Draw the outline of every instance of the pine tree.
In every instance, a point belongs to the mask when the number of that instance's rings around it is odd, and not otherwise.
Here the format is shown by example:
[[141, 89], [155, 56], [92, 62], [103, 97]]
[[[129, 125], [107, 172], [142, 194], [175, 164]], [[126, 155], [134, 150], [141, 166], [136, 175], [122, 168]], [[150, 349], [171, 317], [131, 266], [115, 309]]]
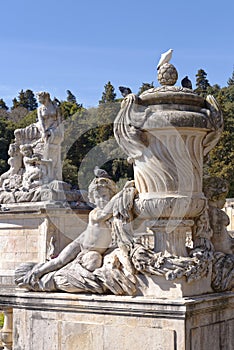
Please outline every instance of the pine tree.
[[153, 81], [152, 83], [142, 83], [142, 84], [139, 90], [138, 95], [142, 94], [143, 92], [154, 87]]
[[25, 100], [26, 100], [27, 108], [25, 105], [24, 107], [28, 109], [30, 111], [31, 111], [35, 110], [38, 106], [38, 104], [34, 94], [32, 90], [28, 89], [27, 89], [24, 94]]
[[229, 78], [227, 83], [229, 87], [234, 85], [234, 70], [233, 68], [232, 77]]
[[104, 91], [102, 95], [102, 99], [99, 101], [99, 105], [100, 104], [111, 102], [114, 102], [116, 98], [116, 93], [114, 92], [115, 90], [113, 86], [109, 80], [108, 82], [104, 87], [105, 90]]
[[13, 110], [18, 107], [19, 107], [19, 103], [16, 97], [12, 100], [12, 102], [13, 104], [11, 108]]
[[61, 114], [65, 120], [69, 118], [79, 111], [79, 110], [83, 108], [81, 103], [80, 105], [76, 103], [67, 101], [62, 101], [60, 105]]
[[24, 89], [22, 89], [19, 94], [18, 99], [19, 103], [19, 107], [23, 107], [27, 109], [28, 108], [28, 104], [25, 94], [26, 93], [22, 90]]
[[216, 85], [210, 86], [207, 88], [207, 95], [210, 94], [217, 98], [218, 98], [220, 90], [221, 90], [221, 88], [218, 84], [214, 84]]
[[234, 180], [233, 176], [234, 160], [234, 103], [234, 85], [230, 85], [229, 87], [225, 87], [220, 90], [217, 96], [217, 100], [220, 106], [223, 113], [224, 121], [224, 130], [221, 136], [220, 140], [216, 146], [209, 154], [208, 161], [205, 170], [211, 175], [218, 176], [225, 179], [229, 182], [230, 186], [229, 197], [234, 197]]
[[28, 89], [25, 91], [23, 91], [23, 89], [19, 92], [18, 98], [19, 99], [15, 98], [11, 101], [13, 102], [12, 110], [18, 107], [22, 107], [27, 109], [28, 111], [32, 111], [36, 109], [38, 105], [34, 94], [32, 90]]
[[196, 93], [204, 97], [207, 95], [207, 90], [210, 85], [208, 79], [206, 78], [207, 76], [207, 74], [203, 69], [199, 69], [196, 75], [196, 84], [197, 88], [195, 90]]
[[0, 101], [0, 109], [3, 110], [8, 110], [9, 108], [6, 104], [4, 100], [1, 98]]
[[67, 102], [76, 103], [77, 103], [75, 95], [73, 94], [72, 93], [70, 90], [67, 90]]

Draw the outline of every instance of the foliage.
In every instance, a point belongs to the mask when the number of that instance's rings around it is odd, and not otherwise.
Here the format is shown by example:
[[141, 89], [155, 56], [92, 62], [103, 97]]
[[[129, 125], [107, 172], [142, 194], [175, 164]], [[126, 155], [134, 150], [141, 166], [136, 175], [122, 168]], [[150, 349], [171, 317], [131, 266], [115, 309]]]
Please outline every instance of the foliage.
[[23, 89], [19, 92], [18, 98], [19, 99], [15, 98], [11, 101], [13, 101], [13, 105], [12, 110], [13, 110], [19, 107], [22, 107], [28, 110], [28, 111], [32, 111], [36, 109], [38, 105], [34, 94], [32, 90], [28, 89], [25, 91], [23, 91]]
[[77, 103], [75, 95], [73, 94], [72, 93], [70, 90], [67, 90], [67, 102], [75, 103], [76, 104]]
[[30, 112], [31, 111], [35, 110], [38, 106], [38, 104], [35, 96], [32, 90], [28, 89], [27, 89], [24, 94], [26, 101], [26, 106], [23, 107], [27, 108]]
[[4, 314], [2, 313], [0, 313], [0, 328], [2, 328], [4, 323]]
[[0, 119], [0, 173], [1, 173], [5, 172], [8, 168], [8, 162], [7, 164], [8, 156], [8, 151], [9, 145], [13, 139], [14, 137], [14, 130], [15, 130], [17, 126], [18, 125], [5, 117], [1, 116]]
[[26, 117], [29, 112], [25, 107], [19, 106], [17, 107], [12, 109], [10, 113], [9, 111], [8, 118], [8, 119], [17, 124], [18, 123], [20, 123], [23, 118]]
[[82, 105], [77, 104], [76, 102], [62, 101], [60, 105], [61, 114], [65, 120], [72, 116], [73, 115], [78, 112], [78, 110], [82, 108]]
[[223, 113], [224, 121], [224, 130], [222, 134], [219, 142], [214, 149], [210, 152], [208, 160], [206, 166], [206, 170], [209, 174], [221, 177], [229, 181], [230, 186], [229, 197], [234, 197], [234, 178], [233, 174], [234, 164], [234, 85], [230, 85], [229, 87], [225, 87], [220, 90], [217, 96], [217, 99], [221, 107]]
[[229, 87], [234, 85], [234, 67], [233, 69], [232, 76], [229, 78], [227, 83]]
[[23, 116], [20, 120], [17, 125], [17, 128], [24, 128], [29, 125], [35, 123], [36, 123], [37, 119], [37, 112], [35, 109], [34, 111], [27, 113], [24, 117]]
[[63, 163], [63, 171], [62, 169], [63, 177], [63, 181], [64, 181], [73, 185], [77, 185], [77, 173], [78, 171], [76, 166], [72, 164], [72, 160], [68, 159], [65, 159]]
[[99, 104], [107, 103], [115, 101], [116, 97], [116, 93], [114, 92], [115, 90], [113, 86], [109, 80], [108, 82], [104, 87], [104, 91], [102, 95], [102, 99], [99, 102]]
[[208, 86], [207, 89], [207, 95], [210, 94], [214, 96], [216, 98], [218, 98], [221, 88], [220, 87], [218, 84], [216, 84], [212, 86]]
[[10, 109], [9, 108], [6, 104], [4, 100], [1, 98], [0, 101], [0, 109], [6, 110]]
[[200, 95], [204, 97], [207, 95], [207, 90], [210, 85], [208, 79], [205, 77], [207, 77], [207, 73], [202, 69], [199, 69], [196, 75], [196, 87], [195, 92]]
[[139, 90], [138, 93], [138, 95], [142, 94], [143, 92], [154, 87], [153, 81], [152, 83], [142, 83], [142, 85]]
[[[120, 108], [120, 103], [116, 102], [108, 102], [110, 103], [100, 104], [97, 108], [83, 109], [80, 110], [69, 119], [65, 121], [65, 137], [63, 145], [63, 159], [67, 158], [72, 161], [72, 164], [76, 166], [78, 170], [78, 186], [82, 189], [86, 189], [94, 176], [93, 170], [96, 165], [104, 169], [112, 176], [114, 180], [118, 181], [120, 177], [124, 177], [129, 178], [131, 175], [131, 169], [126, 165], [120, 165], [126, 162], [126, 157], [118, 146], [114, 138], [113, 131], [113, 122], [117, 115]], [[124, 172], [120, 173], [119, 168], [122, 166]], [[118, 161], [119, 167], [115, 166]]]

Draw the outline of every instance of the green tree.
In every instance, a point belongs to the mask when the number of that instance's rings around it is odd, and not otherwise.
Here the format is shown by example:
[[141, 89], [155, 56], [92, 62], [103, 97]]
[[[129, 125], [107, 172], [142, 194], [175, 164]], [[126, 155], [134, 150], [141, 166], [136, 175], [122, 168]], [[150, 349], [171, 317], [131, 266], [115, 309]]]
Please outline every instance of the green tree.
[[73, 163], [72, 165], [72, 160], [68, 159], [65, 159], [63, 163], [63, 168], [62, 173], [63, 171], [63, 181], [64, 181], [71, 184], [72, 185], [77, 185], [77, 172], [78, 172], [77, 168]]
[[67, 102], [76, 103], [77, 103], [77, 101], [75, 95], [73, 94], [72, 93], [70, 90], [67, 90]]
[[199, 69], [196, 75], [196, 87], [195, 92], [200, 95], [204, 97], [207, 95], [207, 90], [210, 86], [209, 82], [207, 78], [207, 74], [203, 69]]
[[215, 84], [215, 85], [207, 87], [207, 95], [210, 94], [217, 98], [219, 95], [221, 88], [218, 84]]
[[17, 107], [12, 109], [10, 113], [9, 111], [8, 118], [8, 119], [17, 124], [17, 123], [21, 123], [20, 122], [29, 112], [25, 107], [19, 106]]
[[13, 106], [12, 104], [11, 110], [13, 110], [18, 107], [19, 107], [19, 103], [16, 97], [12, 100]]
[[232, 75], [228, 80], [227, 84], [229, 85], [227, 86], [231, 86], [234, 85], [234, 68], [232, 74]]
[[69, 118], [76, 113], [81, 109], [83, 108], [82, 105], [77, 104], [77, 103], [65, 101], [62, 101], [60, 105], [61, 114], [65, 120]]
[[1, 98], [0, 101], [0, 109], [6, 110], [10, 109], [9, 108], [6, 104], [4, 100]]
[[26, 101], [26, 106], [22, 106], [28, 109], [29, 111], [33, 111], [33, 110], [37, 109], [38, 105], [36, 98], [32, 90], [28, 89], [27, 89], [24, 94], [24, 97]]
[[101, 104], [110, 102], [114, 102], [116, 98], [116, 93], [114, 92], [115, 90], [113, 86], [109, 80], [107, 84], [105, 84], [104, 88], [104, 92], [103, 92], [101, 100], [100, 99], [99, 104]]
[[79, 185], [80, 189], [87, 189], [87, 184], [91, 181], [94, 176], [93, 170], [96, 165], [100, 166], [108, 172], [112, 176], [115, 181], [119, 181], [121, 176], [126, 180], [132, 176], [131, 168], [127, 163], [125, 156], [115, 141], [113, 133], [113, 123], [120, 109], [120, 103], [116, 102], [100, 104], [97, 108], [83, 109], [79, 110], [76, 114], [67, 119], [65, 123], [65, 137], [63, 145], [63, 157], [71, 160], [72, 164], [76, 166], [78, 170]]
[[9, 157], [8, 154], [9, 144], [11, 143], [14, 138], [14, 130], [16, 129], [17, 125], [17, 124], [8, 119], [3, 117], [4, 118], [0, 118], [0, 174], [3, 173], [8, 170], [9, 167], [7, 161]]
[[27, 99], [25, 95], [25, 93], [22, 89], [19, 93], [18, 99], [19, 105], [17, 106], [22, 107], [23, 107], [27, 109], [28, 105]]
[[36, 109], [38, 105], [34, 94], [32, 90], [28, 89], [25, 91], [23, 91], [23, 89], [19, 92], [18, 98], [19, 99], [15, 98], [12, 100], [13, 102], [12, 110], [18, 107], [22, 107], [27, 109], [28, 111], [32, 111]]
[[26, 114], [24, 115], [26, 116], [22, 116], [17, 124], [17, 128], [24, 128], [29, 125], [35, 123], [36, 123], [37, 119], [37, 110], [34, 110]]
[[220, 140], [214, 149], [210, 152], [207, 163], [205, 169], [208, 174], [221, 177], [225, 179], [229, 182], [230, 186], [229, 197], [234, 197], [234, 179], [233, 175], [234, 163], [234, 85], [230, 85], [230, 86], [222, 88], [219, 92], [217, 98], [223, 112], [224, 122], [224, 129], [222, 134]]
[[139, 88], [138, 95], [142, 94], [143, 92], [154, 87], [153, 81], [152, 83], [142, 83], [141, 87]]

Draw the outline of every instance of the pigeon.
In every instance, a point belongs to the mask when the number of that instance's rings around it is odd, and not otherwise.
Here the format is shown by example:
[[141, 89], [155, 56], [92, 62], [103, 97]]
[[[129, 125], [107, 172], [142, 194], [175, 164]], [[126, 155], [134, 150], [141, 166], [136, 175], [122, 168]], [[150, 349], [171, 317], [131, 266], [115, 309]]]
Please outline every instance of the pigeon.
[[109, 179], [111, 178], [107, 172], [103, 169], [101, 169], [97, 166], [95, 166], [94, 170], [94, 174], [96, 177], [97, 178], [109, 178]]
[[169, 49], [168, 51], [162, 54], [161, 53], [161, 57], [157, 66], [157, 70], [159, 70], [160, 67], [164, 64], [169, 62], [172, 56], [173, 49]]
[[182, 87], [190, 89], [192, 89], [192, 84], [190, 80], [189, 81], [188, 76], [185, 76], [181, 81], [181, 83]]
[[55, 97], [54, 96], [53, 102], [55, 105], [60, 106], [61, 104], [61, 102]]
[[125, 97], [129, 94], [132, 93], [131, 89], [128, 87], [119, 86], [119, 89], [123, 97]]

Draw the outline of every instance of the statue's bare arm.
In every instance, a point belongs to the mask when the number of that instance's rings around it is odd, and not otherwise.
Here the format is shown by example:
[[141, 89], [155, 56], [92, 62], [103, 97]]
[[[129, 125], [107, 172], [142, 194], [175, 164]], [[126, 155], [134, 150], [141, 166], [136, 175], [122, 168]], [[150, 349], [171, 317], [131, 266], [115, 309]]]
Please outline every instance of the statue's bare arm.
[[29, 274], [25, 277], [25, 282], [29, 282], [30, 283], [31, 278], [38, 279], [45, 274], [53, 271], [57, 271], [59, 269], [63, 267], [76, 258], [81, 249], [80, 248], [80, 244], [78, 239], [76, 239], [64, 248], [59, 255], [55, 258], [49, 261], [48, 261], [41, 266], [35, 269]]

